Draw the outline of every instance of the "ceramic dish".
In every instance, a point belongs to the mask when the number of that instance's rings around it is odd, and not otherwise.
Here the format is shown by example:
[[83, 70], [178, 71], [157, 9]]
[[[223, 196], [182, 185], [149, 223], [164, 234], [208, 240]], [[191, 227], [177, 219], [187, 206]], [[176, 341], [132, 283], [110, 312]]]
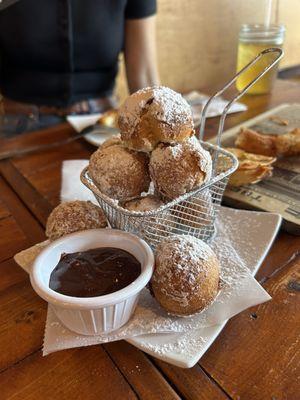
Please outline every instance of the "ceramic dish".
[[[140, 292], [147, 284], [152, 276], [154, 264], [154, 256], [152, 250], [146, 242], [134, 235], [123, 231], [107, 229], [95, 229], [83, 231], [68, 235], [53, 242], [45, 248], [35, 260], [30, 276], [31, 284], [38, 295], [48, 302], [61, 322], [72, 331], [85, 335], [93, 335], [111, 332], [123, 326], [130, 318], [134, 311]], [[59, 293], [49, 288], [50, 275], [60, 259], [62, 253], [71, 253], [99, 247], [113, 247], [125, 250], [133, 255], [141, 264], [141, 273], [136, 280], [124, 288], [113, 293], [101, 296], [85, 298], [67, 296]]]

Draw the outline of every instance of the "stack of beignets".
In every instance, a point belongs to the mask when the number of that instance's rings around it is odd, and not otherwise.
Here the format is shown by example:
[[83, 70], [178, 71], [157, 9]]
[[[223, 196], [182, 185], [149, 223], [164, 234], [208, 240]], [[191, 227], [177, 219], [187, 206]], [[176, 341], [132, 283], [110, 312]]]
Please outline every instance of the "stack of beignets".
[[130, 96], [119, 109], [118, 125], [120, 129], [120, 136], [105, 142], [91, 157], [89, 167], [90, 174], [100, 191], [113, 199], [124, 202], [131, 200], [148, 191], [151, 177], [154, 185], [155, 193], [164, 201], [172, 200], [199, 187], [210, 179], [211, 173], [211, 158], [209, 153], [203, 149], [200, 143], [194, 136], [194, 127], [191, 109], [185, 99], [179, 94], [168, 88], [161, 86], [156, 86], [140, 90]]
[[[119, 109], [118, 125], [120, 130], [120, 136], [105, 142], [91, 157], [89, 167], [90, 175], [101, 192], [118, 201], [120, 206], [133, 213], [145, 213], [140, 221], [137, 217], [132, 223], [146, 240], [165, 238], [157, 247], [156, 260], [156, 267], [151, 284], [154, 295], [158, 301], [167, 311], [177, 315], [188, 315], [202, 310], [211, 303], [217, 294], [219, 282], [219, 262], [210, 248], [203, 242], [190, 236], [171, 236], [179, 224], [193, 228], [200, 229], [213, 220], [213, 209], [209, 189], [179, 203], [178, 208], [164, 209], [156, 214], [150, 213], [168, 202], [193, 191], [210, 180], [212, 171], [212, 161], [209, 153], [204, 149], [196, 138], [191, 110], [188, 104], [181, 95], [166, 87], [159, 86], [141, 90], [130, 96]], [[153, 190], [148, 191], [151, 180], [153, 184]], [[189, 214], [182, 213], [182, 208]]]

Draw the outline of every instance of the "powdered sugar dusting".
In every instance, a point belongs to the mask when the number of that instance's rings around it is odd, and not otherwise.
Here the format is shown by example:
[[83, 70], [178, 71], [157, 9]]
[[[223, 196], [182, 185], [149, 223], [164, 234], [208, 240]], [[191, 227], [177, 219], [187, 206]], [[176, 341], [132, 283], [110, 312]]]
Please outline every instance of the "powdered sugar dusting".
[[145, 344], [141, 344], [142, 348], [149, 350], [159, 356], [163, 356], [170, 353], [181, 355], [183, 354], [187, 357], [192, 357], [203, 348], [206, 342], [204, 338], [200, 336], [196, 336], [194, 332], [188, 332], [181, 335], [177, 335], [172, 341], [161, 344], [151, 344], [149, 343]]
[[[199, 261], [199, 259], [206, 260], [210, 257], [214, 257], [214, 253], [210, 247], [206, 243], [201, 240], [189, 235], [177, 235], [166, 238], [162, 243], [158, 245], [156, 253], [156, 257], [160, 259], [162, 258], [168, 263], [172, 263], [175, 258], [176, 262], [179, 269], [185, 268], [186, 263], [194, 263]], [[168, 268], [167, 264], [164, 267]], [[181, 267], [180, 261], [183, 265]], [[199, 265], [196, 267], [199, 268]], [[161, 266], [163, 269], [163, 265]]]
[[141, 116], [145, 111], [149, 110], [152, 114], [156, 116], [157, 120], [165, 123], [171, 126], [187, 123], [192, 117], [191, 108], [185, 99], [178, 93], [169, 88], [162, 86], [156, 86], [152, 87], [147, 87], [136, 92], [127, 98], [119, 110], [119, 117], [127, 126], [127, 130], [129, 134], [132, 134], [140, 120]]
[[199, 164], [202, 171], [206, 172], [205, 173], [204, 183], [208, 182], [211, 178], [212, 172], [212, 161], [210, 153], [202, 147], [198, 139], [194, 136], [192, 136], [187, 142], [187, 146], [191, 146], [191, 150], [192, 152], [194, 148], [194, 151], [198, 159]]
[[[165, 296], [173, 301], [178, 302], [183, 308], [188, 306], [194, 292], [199, 292], [199, 276], [202, 276], [201, 280], [204, 281], [210, 272], [218, 268], [218, 262], [214, 253], [210, 247], [204, 242], [192, 236], [186, 235], [177, 235], [166, 238], [158, 246], [156, 252], [156, 269], [152, 278], [153, 284], [159, 285], [161, 291]], [[179, 290], [174, 283], [173, 277], [177, 278], [175, 281], [183, 282]], [[215, 277], [218, 279], [218, 275]]]
[[159, 167], [163, 167], [167, 163], [174, 160], [174, 164], [179, 163], [189, 154], [190, 154], [197, 158], [198, 164], [201, 170], [202, 171], [206, 172], [206, 177], [205, 181], [209, 180], [211, 176], [211, 166], [212, 162], [211, 158], [210, 153], [203, 148], [200, 143], [194, 135], [192, 137], [181, 143], [172, 144], [168, 145], [162, 145], [153, 151], [151, 157], [151, 164]]
[[204, 149], [196, 138], [193, 137], [183, 142], [169, 145], [159, 145], [151, 154], [149, 167], [150, 169], [150, 174], [156, 188], [160, 193], [168, 198], [175, 198], [192, 190], [209, 181], [211, 177], [212, 169], [212, 160], [209, 152]]
[[101, 147], [91, 156], [89, 166], [89, 172], [95, 183], [103, 193], [112, 198], [118, 200], [127, 200], [139, 196], [141, 192], [148, 190], [150, 179], [148, 171], [148, 157], [146, 154], [134, 152], [117, 144], [102, 148]]

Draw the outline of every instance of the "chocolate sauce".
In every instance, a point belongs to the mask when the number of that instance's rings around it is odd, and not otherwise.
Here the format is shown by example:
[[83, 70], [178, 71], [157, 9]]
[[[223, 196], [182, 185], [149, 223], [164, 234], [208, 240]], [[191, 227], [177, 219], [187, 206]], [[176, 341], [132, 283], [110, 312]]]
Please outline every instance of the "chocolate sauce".
[[60, 261], [51, 273], [49, 287], [56, 292], [66, 295], [76, 297], [94, 297], [109, 294], [117, 291], [127, 286], [135, 280], [141, 274], [141, 265], [135, 257], [129, 253], [119, 248], [111, 248], [107, 247], [88, 250], [86, 251], [67, 254], [62, 254]]

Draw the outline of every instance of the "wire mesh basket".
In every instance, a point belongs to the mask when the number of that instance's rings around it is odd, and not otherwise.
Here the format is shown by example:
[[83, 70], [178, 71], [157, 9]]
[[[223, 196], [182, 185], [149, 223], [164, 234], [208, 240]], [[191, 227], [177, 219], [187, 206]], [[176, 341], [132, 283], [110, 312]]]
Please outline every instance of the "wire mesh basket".
[[174, 234], [187, 234], [192, 235], [207, 242], [214, 236], [215, 230], [215, 221], [219, 208], [224, 190], [226, 186], [229, 175], [237, 168], [237, 160], [234, 155], [209, 143], [201, 143], [204, 148], [209, 151], [216, 164], [215, 170], [218, 172], [215, 175], [208, 183], [203, 185], [199, 188], [176, 199], [152, 211], [142, 212], [130, 211], [121, 207], [117, 202], [104, 194], [97, 188], [89, 174], [88, 167], [83, 170], [81, 174], [81, 180], [93, 193], [112, 227], [130, 232], [139, 236], [145, 240], [154, 248], [164, 237]]
[[[282, 49], [272, 48], [263, 51], [237, 74], [232, 80], [210, 98], [203, 109], [199, 132], [199, 140], [204, 149], [210, 152], [213, 163], [213, 172], [211, 180], [195, 190], [184, 195], [154, 210], [145, 212], [138, 212], [127, 210], [120, 206], [116, 200], [110, 198], [100, 191], [94, 183], [90, 175], [87, 167], [81, 172], [81, 180], [93, 193], [112, 227], [133, 233], [144, 239], [154, 248], [165, 237], [175, 234], [188, 234], [208, 242], [215, 236], [215, 222], [220, 206], [223, 194], [229, 177], [238, 167], [238, 161], [233, 154], [221, 148], [220, 139], [223, 129], [225, 118], [232, 104], [241, 96], [282, 57]], [[205, 121], [208, 108], [212, 100], [221, 94], [237, 79], [240, 74], [250, 67], [266, 54], [274, 52], [278, 54], [274, 61], [270, 64], [241, 92], [226, 105], [220, 119], [216, 145], [211, 144], [203, 141]]]

